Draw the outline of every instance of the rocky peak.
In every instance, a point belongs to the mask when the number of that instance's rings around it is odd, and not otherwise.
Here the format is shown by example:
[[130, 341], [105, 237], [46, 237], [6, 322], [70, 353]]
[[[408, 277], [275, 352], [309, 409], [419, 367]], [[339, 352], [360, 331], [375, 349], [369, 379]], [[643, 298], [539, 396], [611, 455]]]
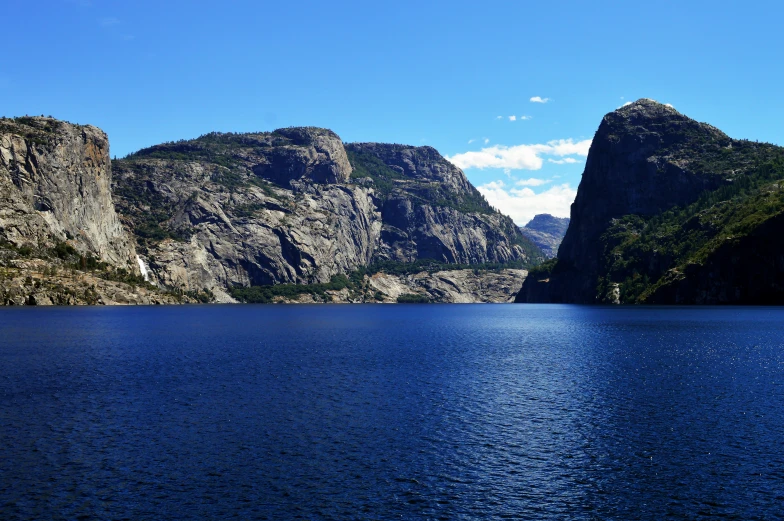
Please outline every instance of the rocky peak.
[[600, 237], [613, 220], [629, 214], [644, 216], [656, 215], [672, 207], [686, 205], [696, 200], [703, 191], [715, 189], [728, 182], [720, 160], [733, 142], [728, 136], [714, 127], [686, 117], [673, 108], [649, 99], [641, 99], [604, 116], [592, 142], [576, 198], [571, 208], [571, 222], [558, 252], [559, 268], [564, 272], [559, 283], [571, 294], [558, 297], [570, 302], [594, 302], [600, 255]]
[[444, 158], [437, 150], [429, 146], [414, 146], [394, 144], [372, 143], [352, 143], [346, 145], [347, 150], [355, 152], [369, 154], [378, 158], [391, 168], [404, 176], [418, 181], [435, 182], [442, 184], [444, 188], [455, 193], [467, 192], [472, 190], [472, 186], [462, 171]]
[[605, 115], [595, 137], [628, 147], [633, 146], [639, 147], [638, 154], [644, 155], [658, 150], [665, 155], [676, 155], [684, 146], [688, 147], [696, 142], [718, 144], [726, 147], [731, 141], [728, 136], [713, 126], [698, 122], [685, 116], [669, 105], [663, 104], [647, 98], [643, 98]]
[[562, 235], [565, 233], [569, 223], [569, 218], [561, 218], [548, 214], [538, 214], [523, 227], [530, 229], [555, 235]]
[[569, 218], [561, 218], [555, 217], [549, 214], [538, 214], [530, 221], [525, 226], [520, 228], [523, 235], [531, 240], [542, 250], [546, 257], [551, 258], [556, 256], [558, 248], [562, 241], [569, 224]]
[[[349, 180], [352, 168], [348, 160], [344, 146], [339, 136], [330, 130], [316, 127], [290, 127], [276, 130], [272, 133], [288, 138], [294, 147], [305, 147], [308, 151], [307, 156], [311, 163], [306, 168], [306, 174], [312, 181], [330, 183], [343, 183]], [[287, 151], [284, 155], [288, 155]]]

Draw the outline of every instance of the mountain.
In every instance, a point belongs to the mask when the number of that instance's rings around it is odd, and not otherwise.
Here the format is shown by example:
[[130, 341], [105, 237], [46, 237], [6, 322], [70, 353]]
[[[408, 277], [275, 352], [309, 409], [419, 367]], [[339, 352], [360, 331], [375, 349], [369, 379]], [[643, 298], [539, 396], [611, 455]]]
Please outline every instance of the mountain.
[[126, 234], [115, 211], [111, 191], [112, 176], [107, 135], [95, 127], [72, 124], [45, 117], [24, 117], [14, 119], [0, 118], [0, 304], [164, 303], [177, 301], [174, 297], [139, 287], [140, 277], [133, 240]]
[[520, 228], [522, 234], [528, 238], [537, 245], [548, 259], [556, 256], [559, 248], [569, 224], [569, 218], [561, 218], [555, 217], [549, 214], [538, 214], [530, 221], [525, 226]]
[[326, 128], [283, 128], [272, 132], [241, 134], [210, 133], [193, 140], [157, 145], [113, 162], [113, 189], [120, 218], [135, 236], [137, 247], [153, 281], [163, 286], [213, 295], [218, 301], [231, 301], [240, 288], [252, 286], [329, 284], [336, 276], [349, 274], [380, 262], [408, 264], [427, 259], [447, 266], [497, 264], [519, 269], [541, 258], [540, 250], [521, 234], [510, 218], [495, 211], [459, 170], [432, 148], [372, 143], [343, 144], [338, 136]]
[[605, 115], [594, 137], [571, 213], [571, 221], [556, 258], [532, 270], [517, 297], [518, 302], [703, 304], [734, 303], [784, 303], [784, 247], [778, 239], [782, 231], [784, 199], [781, 183], [784, 178], [784, 149], [775, 145], [732, 139], [713, 126], [690, 119], [669, 106], [643, 99]]
[[0, 302], [7, 304], [57, 304], [270, 301], [409, 301], [477, 302], [510, 300], [525, 276], [524, 268], [543, 259], [540, 249], [522, 235], [510, 219], [494, 210], [459, 170], [432, 148], [372, 143], [344, 144], [331, 130], [309, 127], [245, 134], [208, 134], [197, 139], [156, 145], [111, 163], [107, 136], [99, 129], [41, 117], [0, 119]]

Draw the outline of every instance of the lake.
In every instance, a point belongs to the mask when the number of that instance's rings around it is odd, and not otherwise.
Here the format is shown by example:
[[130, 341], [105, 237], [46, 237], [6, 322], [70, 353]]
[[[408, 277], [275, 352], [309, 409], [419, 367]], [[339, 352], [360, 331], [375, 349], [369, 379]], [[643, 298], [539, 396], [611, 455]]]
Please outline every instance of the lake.
[[548, 305], [417, 305], [217, 306], [0, 309], [0, 519], [273, 519], [277, 520], [438, 519], [780, 519], [784, 517], [784, 308], [591, 307]]

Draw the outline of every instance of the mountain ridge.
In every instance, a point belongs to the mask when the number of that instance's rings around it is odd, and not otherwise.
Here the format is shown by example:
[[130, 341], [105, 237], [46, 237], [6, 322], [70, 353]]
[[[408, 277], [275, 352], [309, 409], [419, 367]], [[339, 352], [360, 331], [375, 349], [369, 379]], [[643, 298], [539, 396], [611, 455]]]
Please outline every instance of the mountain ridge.
[[[233, 302], [233, 288], [282, 284], [327, 284], [335, 277], [356, 273], [373, 264], [397, 263], [408, 267], [427, 260], [448, 271], [450, 266], [509, 268], [520, 272], [492, 280], [500, 289], [521, 278], [520, 269], [535, 262], [542, 252], [516, 229], [510, 218], [492, 209], [462, 172], [429, 147], [367, 143], [344, 145], [335, 132], [315, 127], [293, 127], [254, 133], [209, 133], [194, 139], [154, 145], [110, 162], [107, 136], [96, 127], [73, 125], [48, 118], [22, 118], [0, 122], [0, 141], [3, 157], [0, 166], [0, 268], [6, 269], [0, 282], [0, 300], [7, 303], [106, 303], [146, 301], [131, 296], [142, 289], [158, 302], [193, 301]], [[482, 283], [449, 274], [447, 286], [465, 284], [447, 291], [420, 279], [393, 283], [428, 292], [432, 297], [463, 301], [488, 298], [461, 294], [479, 289]], [[358, 300], [377, 301], [369, 280], [363, 280]], [[57, 292], [47, 286], [57, 271]], [[122, 286], [110, 288], [100, 281], [112, 279]]]
[[[784, 175], [784, 149], [772, 145], [733, 139], [713, 126], [690, 119], [670, 107], [644, 99], [605, 115], [595, 135], [571, 214], [570, 224], [555, 260], [533, 270], [517, 296], [519, 302], [627, 303], [750, 303], [764, 292], [766, 301], [782, 299], [779, 289], [764, 291], [752, 282], [725, 284], [730, 272], [709, 271], [707, 264], [725, 265], [716, 258], [711, 261], [717, 245], [734, 234], [735, 240], [748, 235], [780, 212], [784, 206], [771, 190]], [[777, 253], [771, 251], [764, 262], [770, 269], [751, 268], [750, 275], [778, 288], [782, 271], [775, 267]], [[738, 263], [751, 252], [724, 250]], [[732, 213], [748, 224], [745, 229], [733, 228]]]

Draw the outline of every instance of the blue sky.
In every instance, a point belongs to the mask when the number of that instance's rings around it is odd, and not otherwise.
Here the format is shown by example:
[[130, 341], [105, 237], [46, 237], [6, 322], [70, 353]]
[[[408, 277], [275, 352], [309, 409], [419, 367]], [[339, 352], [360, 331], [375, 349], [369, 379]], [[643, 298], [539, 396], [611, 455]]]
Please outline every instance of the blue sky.
[[630, 100], [646, 97], [670, 104], [688, 116], [713, 124], [732, 136], [784, 144], [783, 6], [775, 2], [522, 2], [330, 2], [46, 0], [4, 0], [1, 42], [5, 58], [0, 73], [0, 115], [42, 114], [101, 127], [109, 134], [113, 155], [122, 156], [141, 147], [216, 131], [259, 131], [294, 125], [330, 127], [346, 141], [380, 141], [432, 146], [459, 164], [490, 201], [521, 224], [541, 211], [566, 215], [581, 175], [587, 146], [603, 115]]

